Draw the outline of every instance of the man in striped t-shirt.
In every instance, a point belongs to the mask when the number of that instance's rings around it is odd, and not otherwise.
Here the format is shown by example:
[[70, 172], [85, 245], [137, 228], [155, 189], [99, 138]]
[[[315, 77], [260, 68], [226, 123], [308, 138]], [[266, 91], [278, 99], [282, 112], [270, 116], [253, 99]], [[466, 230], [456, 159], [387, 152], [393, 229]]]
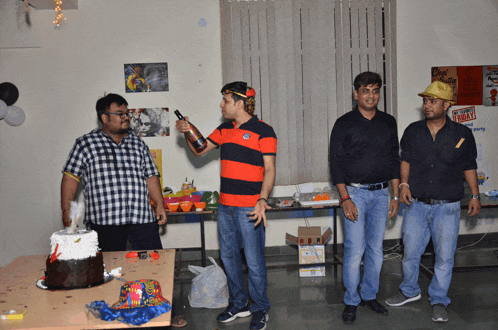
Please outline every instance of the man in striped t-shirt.
[[[207, 148], [198, 153], [192, 145], [187, 141], [189, 147], [195, 156], [201, 156], [216, 148], [220, 148], [221, 172], [220, 199], [218, 209], [218, 227], [221, 257], [227, 274], [230, 294], [229, 305], [225, 311], [218, 316], [218, 321], [225, 323], [240, 317], [254, 316], [249, 329], [265, 329], [270, 304], [266, 294], [267, 284], [266, 265], [264, 257], [266, 217], [265, 212], [268, 208], [267, 199], [273, 187], [275, 175], [275, 159], [277, 148], [277, 139], [272, 127], [260, 120], [254, 115], [255, 91], [244, 82], [234, 82], [224, 86], [221, 91], [223, 99], [220, 105], [224, 118], [229, 120], [218, 127], [207, 139]], [[250, 297], [254, 303], [250, 307], [244, 287], [242, 264], [240, 251], [243, 247], [249, 270], [248, 280]], [[175, 123], [178, 131], [184, 133], [189, 129], [188, 117], [186, 121], [180, 120]]]

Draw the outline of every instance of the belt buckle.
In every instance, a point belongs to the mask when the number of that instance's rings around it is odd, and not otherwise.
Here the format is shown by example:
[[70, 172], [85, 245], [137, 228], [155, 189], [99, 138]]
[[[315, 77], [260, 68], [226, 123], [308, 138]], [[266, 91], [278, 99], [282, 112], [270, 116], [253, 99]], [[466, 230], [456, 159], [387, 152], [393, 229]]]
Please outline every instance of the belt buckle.
[[382, 187], [382, 183], [380, 184], [371, 184], [368, 186], [368, 190], [374, 191], [372, 190], [377, 190], [380, 188], [378, 188], [379, 186]]

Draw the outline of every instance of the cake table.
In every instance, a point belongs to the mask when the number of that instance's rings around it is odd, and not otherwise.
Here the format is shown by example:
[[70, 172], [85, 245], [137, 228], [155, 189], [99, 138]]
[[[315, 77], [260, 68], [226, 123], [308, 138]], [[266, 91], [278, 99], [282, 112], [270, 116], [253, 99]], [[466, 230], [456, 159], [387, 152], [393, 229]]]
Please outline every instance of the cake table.
[[[0, 320], [0, 329], [108, 329], [133, 327], [118, 321], [107, 322], [96, 318], [91, 314], [85, 311], [85, 304], [98, 300], [103, 300], [110, 305], [118, 301], [121, 287], [125, 282], [115, 279], [103, 284], [91, 288], [53, 291], [42, 289], [36, 286], [37, 281], [44, 276], [46, 255], [21, 256], [0, 270], [0, 311], [16, 310], [18, 312], [27, 311], [22, 320]], [[171, 304], [174, 280], [175, 249], [159, 250], [159, 259], [148, 258], [144, 259], [124, 257], [127, 252], [103, 252], [106, 271], [122, 266], [121, 277], [127, 281], [145, 279], [154, 279], [160, 283], [163, 295]], [[144, 327], [170, 326], [171, 311], [157, 317], [142, 326]]]

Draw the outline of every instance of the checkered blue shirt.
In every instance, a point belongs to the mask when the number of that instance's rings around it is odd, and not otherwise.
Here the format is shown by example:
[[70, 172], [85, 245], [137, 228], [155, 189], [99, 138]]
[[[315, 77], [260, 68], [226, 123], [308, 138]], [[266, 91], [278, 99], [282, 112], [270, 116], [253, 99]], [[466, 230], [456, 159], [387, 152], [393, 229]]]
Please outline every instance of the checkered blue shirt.
[[146, 179], [159, 173], [150, 153], [149, 149], [142, 139], [131, 133], [122, 139], [119, 145], [98, 128], [77, 139], [70, 153], [63, 170], [82, 177], [86, 205], [85, 210], [85, 223], [89, 222], [100, 225], [117, 225], [150, 223], [156, 221], [150, 202], [148, 187]]

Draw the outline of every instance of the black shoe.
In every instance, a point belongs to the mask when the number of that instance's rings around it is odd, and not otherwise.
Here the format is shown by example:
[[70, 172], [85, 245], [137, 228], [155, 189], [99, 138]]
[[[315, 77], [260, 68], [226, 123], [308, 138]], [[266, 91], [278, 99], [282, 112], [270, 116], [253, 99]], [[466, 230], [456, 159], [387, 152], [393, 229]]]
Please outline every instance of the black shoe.
[[342, 316], [343, 321], [347, 324], [353, 324], [356, 318], [356, 314], [357, 306], [350, 305], [346, 305], [343, 311]]
[[388, 310], [375, 299], [369, 300], [366, 301], [362, 299], [362, 300], [360, 303], [361, 306], [366, 306], [368, 307], [375, 312], [382, 315], [388, 315]]

